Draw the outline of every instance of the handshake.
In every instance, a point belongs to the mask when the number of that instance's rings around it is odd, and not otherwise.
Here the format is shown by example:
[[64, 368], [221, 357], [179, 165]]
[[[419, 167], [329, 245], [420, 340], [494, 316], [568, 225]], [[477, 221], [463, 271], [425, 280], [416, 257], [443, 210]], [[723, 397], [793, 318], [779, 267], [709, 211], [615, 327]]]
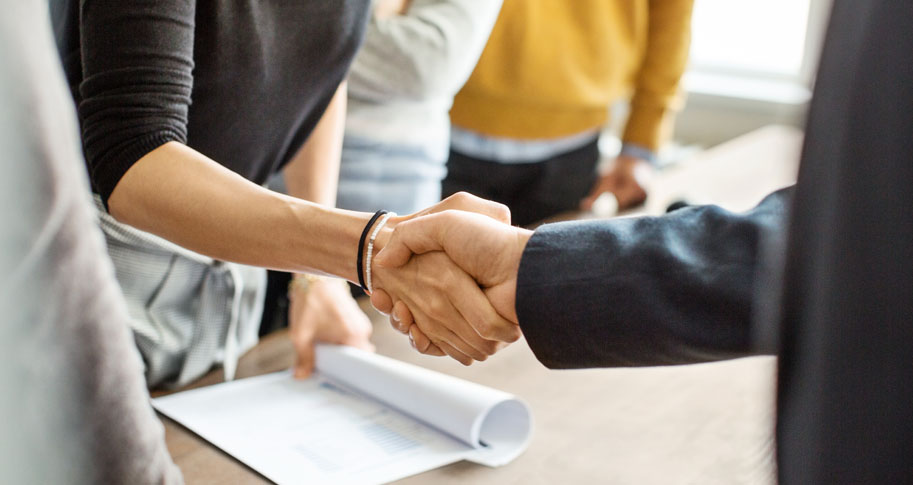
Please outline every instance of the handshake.
[[380, 249], [372, 263], [374, 286], [371, 301], [375, 308], [390, 316], [391, 325], [409, 336], [413, 346], [421, 353], [441, 356], [448, 355], [465, 365], [485, 360], [507, 344], [520, 338], [521, 333], [515, 308], [516, 285], [521, 256], [532, 231], [510, 226], [510, 212], [505, 206], [464, 193], [459, 193], [424, 211], [392, 221], [392, 227], [378, 236], [377, 245]]

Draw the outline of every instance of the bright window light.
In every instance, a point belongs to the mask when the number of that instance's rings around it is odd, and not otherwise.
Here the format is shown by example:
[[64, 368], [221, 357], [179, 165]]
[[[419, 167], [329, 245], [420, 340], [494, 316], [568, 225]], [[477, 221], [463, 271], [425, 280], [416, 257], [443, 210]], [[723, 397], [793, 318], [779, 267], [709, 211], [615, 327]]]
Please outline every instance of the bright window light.
[[697, 0], [694, 8], [691, 59], [692, 68], [703, 71], [759, 74], [780, 77], [798, 78], [803, 68], [810, 0]]

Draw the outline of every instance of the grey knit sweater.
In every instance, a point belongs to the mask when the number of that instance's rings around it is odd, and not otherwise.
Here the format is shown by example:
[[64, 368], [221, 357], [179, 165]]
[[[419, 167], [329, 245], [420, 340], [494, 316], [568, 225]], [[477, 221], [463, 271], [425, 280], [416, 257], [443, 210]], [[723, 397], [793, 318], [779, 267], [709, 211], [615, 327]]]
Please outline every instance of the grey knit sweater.
[[[370, 212], [381, 207], [403, 213], [418, 210], [439, 200], [439, 182], [443, 178], [449, 150], [450, 123], [448, 114], [453, 98], [469, 77], [486, 43], [501, 7], [501, 0], [412, 0], [405, 14], [384, 18], [372, 18], [368, 24], [363, 45], [357, 55], [349, 73], [347, 118], [339, 188], [339, 207]], [[425, 182], [434, 185], [435, 193], [420, 193]]]
[[50, 32], [46, 2], [0, 0], [0, 121], [0, 297], [0, 420], [0, 483], [104, 483], [108, 484], [181, 483], [181, 475], [168, 456], [161, 425], [150, 406], [144, 384], [142, 366], [127, 325], [127, 311], [96, 223], [77, 135], [75, 115]]

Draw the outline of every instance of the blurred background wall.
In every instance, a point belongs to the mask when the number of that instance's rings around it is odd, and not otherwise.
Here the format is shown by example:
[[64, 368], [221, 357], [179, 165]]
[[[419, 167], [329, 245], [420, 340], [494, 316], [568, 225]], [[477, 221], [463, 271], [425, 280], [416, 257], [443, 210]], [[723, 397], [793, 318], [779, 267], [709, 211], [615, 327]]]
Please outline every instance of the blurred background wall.
[[709, 147], [767, 124], [775, 123], [802, 126], [832, 0], [697, 0], [695, 4], [690, 66], [684, 80], [684, 86], [688, 94], [686, 107], [677, 119], [676, 139], [685, 144], [696, 144]]
[[[676, 119], [675, 142], [666, 148], [661, 157], [665, 163], [673, 163], [693, 153], [695, 148], [708, 148], [768, 124], [783, 124], [799, 127], [803, 125], [832, 0], [695, 0], [691, 57], [683, 82], [686, 93], [686, 106]], [[612, 153], [620, 147], [620, 141], [606, 136], [602, 143], [604, 152]], [[614, 127], [620, 126], [626, 117], [626, 106], [620, 105], [614, 108]]]

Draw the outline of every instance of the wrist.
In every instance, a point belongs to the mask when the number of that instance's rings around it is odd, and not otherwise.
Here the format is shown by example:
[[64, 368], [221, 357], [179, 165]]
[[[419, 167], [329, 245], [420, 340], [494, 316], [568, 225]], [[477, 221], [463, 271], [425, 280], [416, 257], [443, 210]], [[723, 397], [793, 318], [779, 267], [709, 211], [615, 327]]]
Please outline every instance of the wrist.
[[330, 290], [334, 290], [336, 287], [348, 289], [348, 282], [339, 278], [306, 273], [297, 273], [292, 275], [288, 287], [288, 298], [293, 299], [304, 298], [313, 294], [319, 294]]
[[297, 199], [292, 199], [291, 206], [292, 218], [290, 224], [296, 228], [297, 235], [293, 243], [283, 248], [286, 253], [285, 258], [291, 261], [285, 267], [294, 272], [319, 274], [335, 276], [353, 282], [359, 281], [356, 265], [359, 239], [372, 214], [324, 207]]
[[[372, 273], [374, 260], [373, 257], [383, 248], [378, 245], [377, 239], [391, 218], [396, 217], [395, 213], [383, 211], [378, 211], [374, 218], [379, 214], [383, 214], [376, 223], [369, 222], [364, 230], [366, 235], [370, 229], [370, 236], [368, 237], [366, 253], [364, 256], [364, 281], [362, 281], [362, 289], [370, 296], [373, 292], [373, 288]], [[360, 259], [363, 254], [359, 254]]]
[[658, 159], [656, 151], [645, 146], [639, 144], [628, 142], [624, 142], [618, 157], [623, 157], [642, 160], [652, 165], [657, 163]]
[[516, 309], [516, 295], [519, 269], [521, 260], [526, 247], [534, 231], [520, 228], [516, 228], [513, 250], [509, 259], [511, 264], [508, 270], [508, 278], [505, 280], [506, 290], [504, 294], [505, 300], [503, 309], [505, 317], [518, 324], [518, 317]]
[[371, 260], [372, 282], [373, 288], [384, 288], [384, 278], [387, 273], [388, 268], [380, 266], [375, 263], [376, 257], [389, 242], [393, 234], [396, 223], [395, 221], [399, 217], [391, 217], [390, 221], [380, 230], [375, 240], [373, 250], [373, 256]]
[[314, 286], [324, 278], [323, 276], [307, 273], [293, 273], [288, 284], [287, 294], [290, 299], [306, 296]]

